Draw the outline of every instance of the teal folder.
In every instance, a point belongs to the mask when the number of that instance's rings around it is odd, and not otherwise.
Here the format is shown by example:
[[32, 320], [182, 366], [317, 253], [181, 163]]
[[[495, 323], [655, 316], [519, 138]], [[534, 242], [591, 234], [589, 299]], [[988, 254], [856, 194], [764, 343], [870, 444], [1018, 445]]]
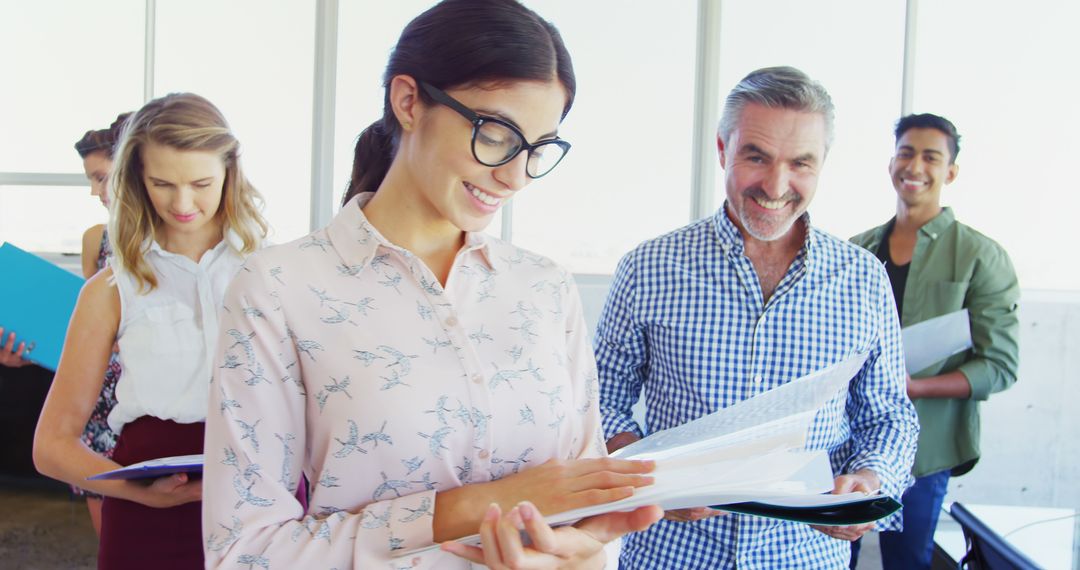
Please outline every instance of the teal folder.
[[84, 280], [77, 276], [35, 255], [24, 251], [8, 242], [0, 246], [0, 327], [4, 328], [5, 345], [8, 332], [16, 332], [16, 345], [25, 340], [29, 353], [26, 357], [45, 368], [56, 370], [64, 343], [69, 322]]

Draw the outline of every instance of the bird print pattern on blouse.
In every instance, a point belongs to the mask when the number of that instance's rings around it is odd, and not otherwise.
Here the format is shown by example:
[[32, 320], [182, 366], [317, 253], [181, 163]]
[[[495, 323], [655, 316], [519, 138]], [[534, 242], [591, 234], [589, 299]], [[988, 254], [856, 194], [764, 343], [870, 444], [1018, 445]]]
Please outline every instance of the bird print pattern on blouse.
[[[444, 287], [416, 256], [387, 242], [365, 219], [357, 202], [351, 202], [326, 228], [294, 242], [270, 248], [253, 255], [227, 292], [207, 426], [203, 529], [209, 567], [289, 568], [294, 567], [469, 568], [468, 562], [435, 550], [396, 559], [395, 555], [432, 544], [435, 492], [500, 479], [550, 460], [604, 455], [599, 422], [597, 374], [577, 292], [570, 274], [545, 258], [484, 235], [469, 233]], [[308, 511], [303, 513], [293, 495], [302, 472], [311, 483]]]

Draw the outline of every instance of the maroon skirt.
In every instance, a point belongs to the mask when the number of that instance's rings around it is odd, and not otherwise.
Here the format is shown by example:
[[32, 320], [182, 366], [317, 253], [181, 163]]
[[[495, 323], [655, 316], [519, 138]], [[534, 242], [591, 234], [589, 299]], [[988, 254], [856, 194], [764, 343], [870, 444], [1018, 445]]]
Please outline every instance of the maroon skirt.
[[[201, 531], [201, 501], [168, 508], [153, 508], [131, 501], [105, 496], [102, 508], [102, 527], [98, 558], [98, 568], [106, 570], [121, 569], [200, 569], [204, 567], [203, 549]], [[124, 426], [111, 459], [124, 466], [156, 458], [203, 453], [204, 423], [183, 424], [148, 416], [143, 416]]]

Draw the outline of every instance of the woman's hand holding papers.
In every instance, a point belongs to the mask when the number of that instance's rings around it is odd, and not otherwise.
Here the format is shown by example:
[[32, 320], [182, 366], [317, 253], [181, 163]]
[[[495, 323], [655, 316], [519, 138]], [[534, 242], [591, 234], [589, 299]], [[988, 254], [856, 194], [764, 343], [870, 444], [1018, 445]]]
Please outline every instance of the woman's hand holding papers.
[[[880, 490], [881, 486], [880, 480], [875, 472], [869, 469], [862, 469], [854, 473], [842, 475], [835, 478], [833, 494], [842, 494], [860, 491], [869, 495], [876, 493]], [[840, 526], [824, 526], [812, 525], [815, 529], [831, 537], [847, 541], [854, 541], [860, 538], [867, 532], [873, 529], [874, 522], [860, 525]]]
[[[655, 481], [649, 474], [656, 468], [653, 461], [624, 460], [604, 457], [561, 461], [553, 460], [492, 482], [467, 485], [436, 494], [434, 539], [440, 542], [474, 534], [481, 523], [481, 515], [488, 504], [495, 503], [506, 513], [521, 502], [528, 500], [545, 516], [616, 501], [632, 496], [635, 488], [650, 485]], [[455, 513], [443, 518], [438, 513]]]
[[[664, 511], [664, 519], [673, 521], [684, 522], [691, 522], [713, 517], [728, 514], [724, 511], [720, 511], [706, 507], [693, 508]], [[617, 434], [607, 441], [607, 447], [608, 453], [614, 453], [615, 451], [640, 440], [639, 436], [632, 432], [623, 432]]]
[[[617, 512], [586, 518], [571, 526], [552, 528], [544, 520], [540, 512], [531, 502], [521, 502], [504, 515], [496, 502], [489, 506], [480, 528], [482, 547], [470, 546], [454, 542], [443, 543], [441, 549], [493, 569], [579, 569], [604, 568], [606, 559], [603, 545], [629, 532], [644, 530], [660, 519], [662, 512], [658, 506], [642, 507], [629, 512]], [[529, 536], [530, 544], [526, 546], [522, 540], [522, 530]]]

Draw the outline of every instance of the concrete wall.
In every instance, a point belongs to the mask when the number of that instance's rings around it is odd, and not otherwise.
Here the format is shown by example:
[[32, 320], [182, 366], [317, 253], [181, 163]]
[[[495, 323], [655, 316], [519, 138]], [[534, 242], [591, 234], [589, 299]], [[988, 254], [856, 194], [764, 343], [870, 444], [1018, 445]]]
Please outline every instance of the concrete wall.
[[[975, 503], [1071, 508], [1080, 509], [1080, 354], [1080, 292], [1023, 291], [1021, 302], [1021, 368], [1017, 384], [1011, 389], [993, 396], [982, 407], [982, 460], [971, 473], [951, 481], [948, 500]], [[576, 275], [591, 333], [602, 308], [610, 280], [610, 276]]]
[[994, 395], [982, 407], [982, 459], [972, 472], [951, 482], [948, 499], [967, 502], [1080, 509], [1080, 406], [1080, 320], [1080, 292], [1057, 292], [1023, 291], [1021, 302], [1021, 366], [1018, 381], [1010, 390]]

